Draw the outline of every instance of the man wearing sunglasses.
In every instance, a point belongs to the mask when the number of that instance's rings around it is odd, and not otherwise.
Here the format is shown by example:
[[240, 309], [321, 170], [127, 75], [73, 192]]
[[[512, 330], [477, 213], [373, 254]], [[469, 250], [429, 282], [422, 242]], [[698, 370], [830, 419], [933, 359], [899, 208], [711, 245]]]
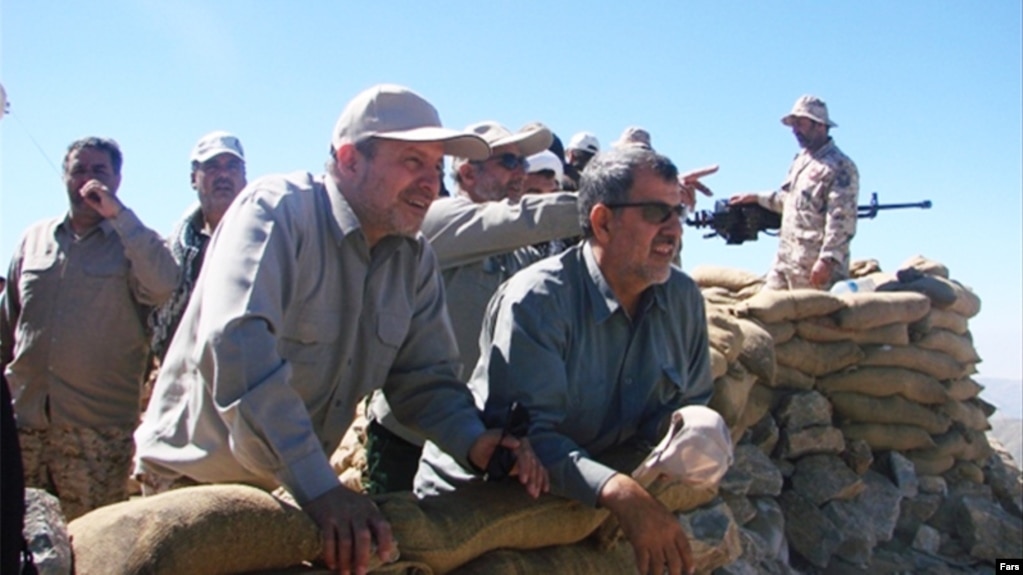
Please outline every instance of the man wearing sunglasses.
[[798, 99], [790, 113], [782, 118], [782, 123], [791, 129], [802, 151], [797, 154], [780, 189], [766, 194], [740, 194], [729, 199], [732, 204], [755, 203], [782, 214], [778, 250], [766, 280], [766, 288], [780, 290], [802, 288], [828, 289], [836, 282], [849, 276], [850, 244], [856, 232], [859, 179], [857, 167], [833, 142], [828, 130], [838, 125], [830, 120], [826, 103], [815, 96], [805, 95]]
[[[422, 230], [436, 253], [444, 281], [448, 308], [460, 354], [463, 378], [467, 378], [479, 357], [478, 343], [481, 323], [487, 303], [500, 284], [516, 272], [547, 255], [538, 245], [558, 239], [576, 236], [580, 234], [575, 194], [559, 192], [548, 194], [521, 194], [526, 171], [525, 158], [547, 149], [553, 138], [548, 128], [532, 124], [514, 133], [496, 122], [488, 121], [470, 125], [465, 130], [486, 140], [494, 153], [486, 160], [453, 159], [452, 168], [456, 187], [455, 196], [434, 201], [426, 215]], [[411, 490], [423, 438], [397, 422], [382, 395], [378, 393], [373, 396], [368, 409], [366, 486], [372, 492]]]
[[[593, 506], [609, 509], [634, 547], [640, 573], [679, 575], [693, 567], [688, 539], [671, 512], [653, 498], [629, 472], [665, 434], [676, 410], [686, 422], [679, 437], [699, 437], [698, 448], [689, 450], [671, 473], [696, 486], [718, 482], [731, 460], [731, 442], [722, 418], [704, 406], [712, 392], [706, 319], [701, 293], [693, 280], [672, 264], [681, 241], [682, 190], [677, 182], [678, 170], [667, 158], [647, 149], [628, 147], [596, 155], [581, 177], [578, 212], [585, 241], [516, 274], [498, 290], [487, 309], [480, 340], [481, 358], [468, 383], [475, 396], [484, 402], [484, 417], [490, 426], [505, 425], [509, 407], [514, 401], [530, 415], [525, 435], [549, 472], [552, 493]], [[452, 490], [482, 477], [427, 443], [415, 481], [416, 494], [423, 498]], [[619, 470], [604, 462], [627, 455], [631, 462]]]

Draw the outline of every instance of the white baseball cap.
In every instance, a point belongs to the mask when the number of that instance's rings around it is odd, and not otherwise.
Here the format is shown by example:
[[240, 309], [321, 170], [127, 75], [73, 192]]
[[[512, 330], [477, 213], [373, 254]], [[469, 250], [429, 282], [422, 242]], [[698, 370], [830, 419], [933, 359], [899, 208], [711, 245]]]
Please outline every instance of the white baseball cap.
[[562, 160], [555, 154], [548, 149], [533, 155], [526, 157], [526, 173], [534, 173], [545, 170], [550, 170], [554, 171], [556, 178], [560, 181], [564, 174], [564, 166]]
[[597, 154], [600, 150], [600, 143], [596, 136], [589, 132], [583, 131], [575, 134], [571, 139], [566, 149], [569, 150], [578, 150], [588, 152], [592, 154]]

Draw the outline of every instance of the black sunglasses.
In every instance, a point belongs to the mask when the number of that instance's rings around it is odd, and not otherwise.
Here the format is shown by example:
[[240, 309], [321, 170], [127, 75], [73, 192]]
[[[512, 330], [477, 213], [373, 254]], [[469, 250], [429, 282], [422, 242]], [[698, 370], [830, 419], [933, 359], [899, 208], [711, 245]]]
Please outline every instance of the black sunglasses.
[[525, 167], [525, 157], [508, 152], [494, 156], [491, 159], [495, 160], [500, 166], [509, 171], [514, 170], [520, 167]]
[[687, 209], [685, 205], [681, 203], [673, 206], [663, 202], [650, 201], [646, 202], [629, 202], [605, 204], [609, 209], [628, 208], [633, 207], [642, 209], [641, 214], [642, 219], [647, 222], [653, 224], [662, 224], [668, 221], [674, 213], [676, 218], [681, 218], [685, 216]]

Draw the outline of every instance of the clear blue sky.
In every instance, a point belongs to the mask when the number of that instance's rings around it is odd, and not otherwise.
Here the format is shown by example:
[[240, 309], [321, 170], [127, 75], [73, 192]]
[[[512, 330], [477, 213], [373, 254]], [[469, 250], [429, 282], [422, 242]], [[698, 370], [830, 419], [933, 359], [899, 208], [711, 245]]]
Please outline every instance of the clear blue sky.
[[[1021, 3], [1017, 0], [974, 2], [940, 0], [628, 2], [381, 2], [299, 1], [97, 0], [90, 2], [8, 0], [0, 4], [0, 79], [7, 91], [12, 113], [1, 122], [0, 261], [7, 262], [21, 232], [32, 222], [64, 213], [67, 201], [57, 170], [68, 142], [85, 135], [114, 136], [126, 152], [121, 197], [151, 227], [165, 234], [195, 195], [189, 186], [189, 150], [201, 135], [216, 128], [235, 132], [246, 146], [250, 179], [269, 172], [323, 169], [331, 128], [346, 101], [359, 91], [378, 82], [404, 83], [433, 101], [447, 125], [458, 127], [489, 118], [514, 128], [533, 120], [544, 121], [566, 141], [576, 130], [592, 130], [606, 147], [630, 123], [650, 130], [654, 146], [685, 169], [718, 162], [722, 171], [706, 180], [719, 197], [778, 186], [797, 148], [793, 136], [778, 121], [800, 94], [815, 93], [826, 100], [839, 127], [832, 132], [837, 143], [860, 167], [863, 204], [875, 190], [883, 202], [934, 201], [934, 209], [884, 213], [878, 220], [861, 222], [852, 257], [878, 259], [888, 271], [917, 253], [947, 264], [953, 277], [974, 288], [984, 302], [981, 314], [970, 322], [985, 376], [1021, 379], [1023, 340], [1023, 235], [1021, 231]], [[708, 263], [765, 272], [777, 244], [772, 237], [735, 248], [690, 229], [685, 237], [684, 268]]]

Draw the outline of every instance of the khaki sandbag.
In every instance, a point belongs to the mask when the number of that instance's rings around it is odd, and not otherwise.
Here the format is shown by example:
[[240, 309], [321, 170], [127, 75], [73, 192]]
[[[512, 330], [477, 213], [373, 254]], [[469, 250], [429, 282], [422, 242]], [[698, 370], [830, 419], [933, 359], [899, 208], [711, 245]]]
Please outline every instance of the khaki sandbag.
[[712, 305], [723, 305], [721, 306], [734, 305], [742, 300], [736, 295], [723, 287], [713, 287], [701, 288], [701, 294], [707, 304]]
[[880, 263], [875, 259], [862, 259], [851, 261], [849, 268], [849, 277], [854, 279], [861, 278], [870, 274], [881, 271]]
[[841, 296], [846, 305], [835, 313], [838, 327], [849, 330], [864, 330], [894, 323], [911, 323], [924, 317], [930, 309], [930, 300], [924, 295], [912, 292], [866, 292], [864, 293], [848, 293]]
[[982, 461], [992, 454], [993, 450], [984, 432], [973, 430], [959, 430], [952, 428], [948, 432], [932, 437], [935, 445], [932, 449], [921, 452], [928, 457], [950, 456], [960, 460]]
[[858, 344], [868, 344], [909, 345], [908, 325], [903, 323], [894, 323], [865, 330], [849, 330], [840, 328], [832, 317], [820, 317], [818, 318], [809, 318], [795, 323], [797, 335], [804, 340], [818, 342], [851, 341]]
[[[760, 421], [773, 408], [777, 398], [773, 390], [766, 386], [757, 383], [752, 386], [745, 409], [742, 413], [738, 428], [743, 430], [748, 428]], [[733, 443], [736, 443], [741, 438], [733, 436]]]
[[984, 484], [985, 475], [982, 469], [973, 462], [961, 460], [957, 460], [952, 468], [945, 473], [946, 477], [963, 478], [980, 485]]
[[729, 363], [734, 362], [738, 357], [743, 345], [743, 335], [737, 319], [718, 306], [709, 306], [706, 311], [708, 330], [708, 338], [710, 347], [721, 352]]
[[820, 376], [839, 371], [859, 362], [864, 358], [864, 354], [858, 345], [848, 342], [814, 343], [796, 337], [785, 343], [775, 347], [776, 360], [778, 364], [788, 366], [813, 376]]
[[834, 374], [821, 378], [817, 382], [817, 388], [828, 396], [843, 392], [853, 392], [873, 397], [887, 397], [898, 395], [913, 402], [926, 405], [942, 405], [948, 400], [947, 393], [943, 385], [933, 377], [913, 370], [898, 368], [876, 367], [861, 367], [857, 369]]
[[737, 292], [749, 286], [764, 283], [764, 277], [745, 270], [705, 264], [696, 266], [689, 274], [699, 287], [722, 287], [731, 292]]
[[912, 425], [867, 423], [859, 423], [855, 424], [845, 424], [840, 427], [845, 437], [851, 440], [859, 439], [864, 441], [875, 451], [892, 450], [903, 451], [933, 447], [934, 443], [929, 434], [921, 428]]
[[951, 425], [951, 420], [948, 416], [906, 399], [898, 395], [887, 397], [876, 397], [850, 392], [833, 393], [828, 397], [837, 415], [853, 423], [885, 423], [892, 424], [899, 423], [918, 426], [933, 435], [945, 433]]
[[711, 375], [714, 380], [722, 376], [727, 372], [728, 366], [728, 362], [724, 355], [714, 347], [709, 348], [711, 367]]
[[766, 324], [803, 319], [809, 317], [828, 315], [837, 311], [845, 306], [844, 301], [839, 297], [828, 292], [811, 289], [798, 289], [794, 290], [763, 290], [735, 307], [736, 314], [742, 317], [753, 317]]
[[931, 376], [939, 380], [955, 379], [967, 375], [966, 368], [949, 355], [936, 351], [923, 349], [914, 345], [907, 346], [864, 346], [865, 358], [859, 363], [863, 366], [890, 367], [896, 367], [914, 370]]
[[773, 387], [781, 389], [809, 390], [813, 388], [816, 382], [816, 378], [789, 366], [778, 364], [776, 368], [776, 375]]
[[742, 348], [737, 360], [766, 385], [773, 386], [776, 370], [775, 343], [770, 333], [760, 324], [754, 320], [738, 319], [737, 322], [742, 334]]
[[795, 323], [790, 321], [785, 321], [776, 323], [766, 323], [760, 324], [770, 335], [776, 345], [784, 343], [795, 336]]
[[551, 547], [529, 551], [509, 550], [497, 550], [486, 554], [451, 572], [452, 575], [518, 575], [546, 573], [564, 575], [616, 575], [636, 572], [636, 562], [631, 545], [626, 541], [620, 541], [609, 549], [603, 549], [590, 540], [573, 545]]
[[757, 379], [756, 375], [751, 373], [740, 363], [735, 363], [730, 366], [728, 371], [725, 375], [714, 380], [714, 391], [707, 406], [720, 414], [729, 428], [734, 428], [739, 421], [739, 417], [745, 408], [751, 388]]
[[933, 329], [922, 337], [916, 345], [922, 348], [945, 353], [961, 364], [968, 364], [980, 362], [980, 358], [976, 351], [970, 338], [966, 335], [958, 335], [950, 331], [939, 329]]
[[959, 379], [943, 381], [946, 388], [949, 398], [958, 401], [963, 401], [977, 397], [984, 388], [984, 387], [969, 377], [964, 377]]
[[938, 262], [929, 259], [921, 255], [916, 255], [903, 262], [898, 269], [905, 269], [910, 268], [915, 269], [925, 274], [939, 277], [947, 279], [950, 277], [948, 268], [944, 265]]
[[984, 431], [966, 429], [963, 434], [966, 444], [965, 448], [962, 450], [960, 459], [978, 462], [983, 462], [995, 452], [989, 441], [987, 435]]
[[301, 509], [257, 488], [239, 485], [204, 485], [174, 490], [158, 495], [136, 499], [99, 508], [69, 523], [76, 575], [167, 574], [213, 575], [283, 568], [316, 559], [320, 552], [320, 539], [316, 525]]
[[915, 470], [918, 476], [922, 476], [926, 475], [935, 476], [943, 474], [954, 466], [956, 459], [950, 455], [931, 455], [928, 450], [922, 451], [910, 451], [904, 455], [914, 464]]
[[951, 283], [956, 292], [957, 297], [955, 303], [948, 308], [948, 311], [954, 312], [967, 318], [971, 318], [977, 315], [981, 308], [981, 302], [979, 297], [969, 288], [954, 280]]
[[981, 407], [972, 400], [961, 401], [951, 400], [940, 406], [939, 410], [946, 415], [953, 421], [970, 430], [985, 431], [991, 429], [986, 415]]
[[763, 283], [756, 283], [758, 284], [753, 284], [742, 289], [735, 293], [739, 300], [740, 301], [744, 301], [754, 296], [763, 290]]
[[929, 326], [932, 329], [942, 329], [947, 330], [959, 335], [967, 334], [968, 328], [968, 321], [966, 317], [952, 311], [933, 308], [928, 314]]

